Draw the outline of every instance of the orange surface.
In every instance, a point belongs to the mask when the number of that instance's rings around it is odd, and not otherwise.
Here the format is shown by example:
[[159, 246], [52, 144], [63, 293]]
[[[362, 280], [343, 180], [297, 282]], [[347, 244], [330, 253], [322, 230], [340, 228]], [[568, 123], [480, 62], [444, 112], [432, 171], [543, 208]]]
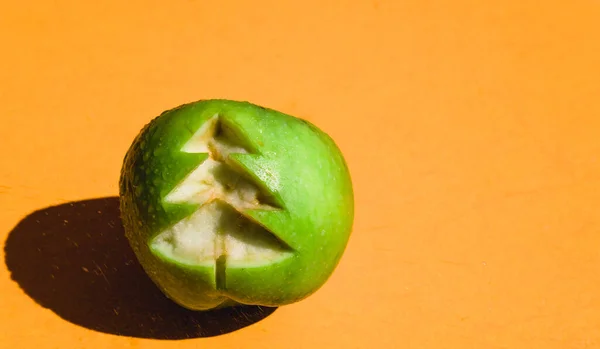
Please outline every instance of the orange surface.
[[[3, 122], [0, 131], [0, 236], [5, 243], [0, 271], [0, 347], [5, 348], [497, 348], [600, 348], [600, 49], [600, 1], [381, 1], [31, 1], [0, 4], [0, 114]], [[122, 239], [116, 206], [117, 184], [122, 158], [134, 136], [151, 117], [178, 104], [205, 98], [225, 98], [247, 100], [309, 119], [332, 135], [347, 157], [354, 181], [357, 202], [355, 226], [351, 242], [335, 274], [320, 291], [305, 301], [270, 312], [191, 314], [165, 301], [134, 264]]]

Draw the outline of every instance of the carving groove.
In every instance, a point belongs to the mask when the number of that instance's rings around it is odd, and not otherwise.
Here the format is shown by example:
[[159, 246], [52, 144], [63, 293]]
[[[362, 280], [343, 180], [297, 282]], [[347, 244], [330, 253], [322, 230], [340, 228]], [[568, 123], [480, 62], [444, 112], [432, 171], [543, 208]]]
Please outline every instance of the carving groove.
[[163, 253], [180, 262], [198, 265], [214, 265], [216, 289], [226, 289], [226, 266], [231, 263], [266, 264], [286, 256], [291, 249], [277, 238], [273, 233], [243, 215], [243, 211], [249, 209], [279, 209], [261, 189], [246, 176], [238, 172], [226, 162], [230, 153], [238, 153], [249, 154], [248, 150], [236, 142], [230, 131], [225, 128], [218, 116], [214, 116], [205, 123], [182, 148], [182, 152], [195, 153], [208, 153], [208, 158], [189, 174], [163, 200], [172, 203], [194, 203], [200, 205], [196, 212], [160, 234], [154, 239], [153, 244]]

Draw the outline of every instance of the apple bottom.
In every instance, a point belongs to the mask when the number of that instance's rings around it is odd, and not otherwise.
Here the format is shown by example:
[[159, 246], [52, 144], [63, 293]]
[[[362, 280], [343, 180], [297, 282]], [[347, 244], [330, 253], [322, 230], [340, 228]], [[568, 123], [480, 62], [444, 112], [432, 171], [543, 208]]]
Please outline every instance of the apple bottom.
[[249, 305], [280, 306], [296, 302], [307, 297], [321, 287], [331, 272], [315, 265], [302, 265], [302, 259], [293, 254], [275, 262], [259, 265], [227, 265], [219, 271], [218, 261], [211, 265], [197, 265], [183, 264], [153, 251], [151, 257], [153, 262], [148, 271], [148, 275], [167, 297], [181, 306], [193, 310], [202, 311], [242, 304]]

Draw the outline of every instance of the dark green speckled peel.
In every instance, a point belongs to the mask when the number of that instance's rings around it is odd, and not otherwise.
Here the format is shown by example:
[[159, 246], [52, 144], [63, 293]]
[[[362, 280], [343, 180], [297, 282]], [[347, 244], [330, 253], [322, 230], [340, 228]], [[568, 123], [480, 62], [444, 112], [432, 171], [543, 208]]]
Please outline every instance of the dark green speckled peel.
[[[339, 262], [350, 236], [354, 214], [354, 200], [351, 180], [344, 158], [331, 138], [313, 125], [301, 119], [245, 102], [222, 100], [207, 100], [184, 105], [163, 113], [144, 127], [125, 156], [120, 182], [121, 212], [127, 237], [139, 261], [150, 277], [166, 295], [181, 306], [195, 310], [205, 310], [240, 304], [278, 306], [296, 302], [312, 294], [326, 282]], [[200, 200], [201, 196], [191, 195], [189, 200], [169, 201], [164, 199], [184, 181], [193, 181], [191, 174], [210, 158], [209, 152], [182, 151], [208, 122], [215, 122], [213, 135], [221, 137], [245, 152], [223, 153], [222, 165], [235, 177], [258, 187], [257, 207], [231, 209], [222, 215], [216, 229], [226, 235], [233, 228], [243, 241], [245, 229], [253, 229], [273, 240], [280, 248], [284, 257], [265, 262], [230, 260], [227, 248], [216, 247], [218, 254], [205, 256], [202, 263], [168, 254], [153, 244], [161, 233], [176, 230], [177, 225], [209, 205], [220, 201]], [[248, 243], [252, 244], [253, 235], [247, 234]], [[200, 232], [207, 229], [199, 224], [196, 228]], [[215, 178], [225, 178], [224, 174], [217, 174]], [[234, 223], [235, 218], [246, 223]]]

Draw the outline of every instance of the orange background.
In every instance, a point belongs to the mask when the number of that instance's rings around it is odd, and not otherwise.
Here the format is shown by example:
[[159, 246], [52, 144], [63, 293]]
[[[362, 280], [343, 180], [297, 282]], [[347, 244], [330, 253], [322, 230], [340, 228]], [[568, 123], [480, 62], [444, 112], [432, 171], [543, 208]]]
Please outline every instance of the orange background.
[[[600, 1], [405, 1], [383, 0], [359, 1], [31, 1], [0, 4], [0, 112], [2, 123], [0, 130], [0, 236], [4, 244], [0, 274], [0, 347], [5, 348], [477, 348], [600, 348], [600, 30]], [[344, 258], [329, 282], [310, 299], [272, 311], [195, 316], [163, 301], [129, 258], [119, 234], [115, 197], [122, 158], [134, 136], [149, 119], [179, 104], [208, 97], [247, 100], [311, 120], [337, 140], [352, 170], [357, 205], [353, 235]], [[167, 338], [197, 337], [201, 332], [210, 337], [174, 341]]]

